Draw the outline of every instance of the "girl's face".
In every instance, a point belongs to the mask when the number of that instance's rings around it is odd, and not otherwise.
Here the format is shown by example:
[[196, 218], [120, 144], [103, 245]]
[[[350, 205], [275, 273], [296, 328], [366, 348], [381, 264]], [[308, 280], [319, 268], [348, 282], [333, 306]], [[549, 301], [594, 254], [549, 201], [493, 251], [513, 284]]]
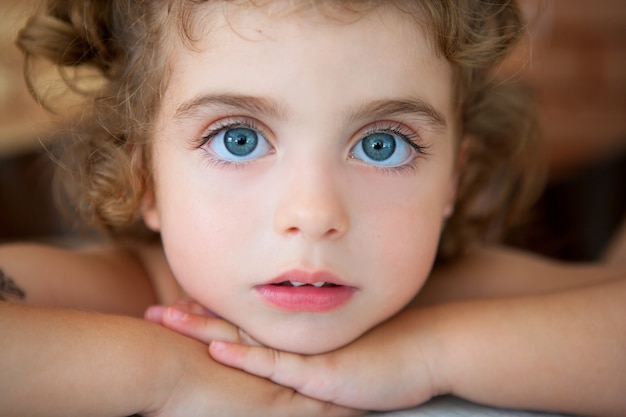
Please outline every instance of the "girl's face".
[[349, 22], [332, 19], [315, 10], [273, 14], [266, 9], [250, 7], [235, 10], [233, 6], [219, 2], [210, 15], [195, 48], [180, 46], [174, 51], [172, 79], [163, 102], [154, 144], [154, 201], [146, 204], [142, 213], [148, 226], [160, 232], [171, 269], [188, 295], [270, 347], [303, 353], [318, 353], [342, 346], [398, 311], [413, 298], [429, 275], [443, 222], [452, 210], [455, 186], [452, 72], [450, 65], [435, 52], [430, 41], [409, 16], [390, 9], [378, 9]]

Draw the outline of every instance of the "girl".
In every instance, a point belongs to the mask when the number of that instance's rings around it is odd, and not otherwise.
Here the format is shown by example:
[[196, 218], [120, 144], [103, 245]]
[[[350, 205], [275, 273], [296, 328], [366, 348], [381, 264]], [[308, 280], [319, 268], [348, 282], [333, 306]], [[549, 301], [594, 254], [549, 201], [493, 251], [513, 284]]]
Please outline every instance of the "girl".
[[[418, 404], [437, 394], [451, 393], [491, 404], [607, 414], [620, 411], [619, 385], [623, 383], [623, 337], [583, 347], [567, 333], [555, 338], [572, 353], [528, 352], [547, 343], [539, 338], [548, 328], [551, 343], [562, 328], [562, 311], [575, 319], [584, 335], [603, 339], [624, 326], [623, 311], [600, 310], [605, 328], [585, 325], [599, 312], [580, 309], [582, 302], [616, 302], [624, 293], [624, 280], [610, 281], [622, 271], [582, 271], [572, 280], [493, 282], [503, 261], [510, 268], [534, 268], [538, 275], [571, 272], [527, 257], [477, 249], [462, 259], [471, 242], [486, 241], [534, 196], [536, 167], [532, 120], [522, 99], [494, 77], [493, 69], [523, 32], [516, 6], [509, 2], [352, 2], [120, 1], [105, 2], [51, 1], [23, 30], [19, 41], [29, 60], [44, 56], [62, 67], [96, 68], [104, 80], [87, 96], [91, 104], [75, 143], [67, 149], [60, 178], [79, 215], [117, 239], [115, 245], [75, 251], [29, 246], [7, 246], [0, 253], [1, 267], [30, 304], [136, 315], [151, 303], [168, 304], [187, 296], [217, 316], [206, 320], [175, 308], [151, 308], [146, 316], [205, 342], [220, 339], [264, 345], [254, 350], [213, 343], [212, 354], [224, 362], [267, 377], [327, 403], [290, 395], [290, 390], [216, 364], [202, 354], [203, 345], [146, 323], [124, 318], [2, 304], [3, 337], [3, 407], [15, 414], [170, 415], [267, 415], [268, 399], [279, 399], [271, 414], [336, 415], [354, 413], [329, 403], [363, 409], [390, 409]], [[566, 384], [556, 396], [544, 396], [545, 388], [597, 370], [584, 359], [593, 348], [601, 368], [611, 368], [588, 395], [579, 384]], [[469, 298], [519, 296], [415, 309], [406, 306]], [[541, 383], [524, 374], [530, 364], [555, 368]], [[450, 266], [422, 290], [437, 255]], [[356, 372], [354, 364], [377, 357], [378, 348], [386, 349], [385, 361]], [[455, 268], [470, 264], [480, 276], [468, 276], [466, 291]], [[522, 353], [505, 369], [500, 353], [515, 349]], [[44, 393], [49, 401], [33, 406], [24, 393]], [[500, 381], [511, 376], [522, 381], [516, 390], [505, 390]], [[389, 373], [403, 383], [380, 386], [374, 382]], [[502, 331], [503, 318], [516, 329], [514, 336]], [[553, 299], [522, 297], [554, 291]], [[35, 361], [32, 346], [46, 345]], [[71, 365], [57, 359], [61, 348]], [[253, 392], [242, 404], [232, 400]], [[37, 266], [23, 262], [37, 256]]]

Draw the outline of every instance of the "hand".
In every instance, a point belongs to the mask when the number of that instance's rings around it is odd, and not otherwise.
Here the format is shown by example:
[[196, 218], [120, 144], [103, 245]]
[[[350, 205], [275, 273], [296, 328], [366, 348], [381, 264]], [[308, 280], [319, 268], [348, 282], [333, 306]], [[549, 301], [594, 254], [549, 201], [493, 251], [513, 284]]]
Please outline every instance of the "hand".
[[185, 322], [168, 322], [164, 315], [166, 325], [205, 343], [210, 343], [210, 355], [219, 362], [268, 379], [283, 386], [290, 387], [307, 396], [345, 406], [367, 410], [386, 410], [410, 407], [421, 403], [440, 393], [430, 372], [434, 362], [432, 355], [426, 354], [434, 350], [428, 336], [429, 325], [424, 325], [428, 320], [422, 310], [408, 310], [391, 319], [347, 346], [326, 354], [305, 356], [262, 347], [228, 323], [216, 323], [219, 319], [194, 314], [190, 310], [201, 311], [195, 307], [189, 310]]
[[[175, 368], [181, 370], [176, 377], [165, 379], [177, 381], [174, 385], [161, 384], [163, 393], [154, 397], [162, 399], [142, 415], [149, 417], [183, 417], [232, 416], [252, 416], [264, 417], [270, 414], [274, 416], [355, 416], [361, 414], [355, 410], [351, 410], [315, 400], [296, 393], [291, 389], [280, 386], [269, 381], [216, 363], [209, 357], [205, 344], [171, 333], [171, 338], [175, 341], [173, 345], [172, 361], [183, 360], [182, 366]], [[159, 343], [170, 344], [164, 337]]]
[[[198, 350], [197, 346], [194, 352], [179, 355], [188, 361], [177, 385], [167, 400], [153, 411], [146, 413], [149, 417], [202, 416], [220, 416], [224, 415], [265, 417], [270, 409], [272, 416], [321, 416], [355, 416], [363, 413], [356, 410], [352, 410], [312, 399], [296, 393], [292, 389], [275, 384], [265, 379], [223, 366], [210, 358], [205, 347]], [[254, 345], [258, 345], [255, 341], [242, 331], [193, 301], [181, 300], [171, 306], [153, 306], [146, 311], [145, 318], [203, 343], [208, 343], [215, 338]], [[187, 341], [193, 345], [204, 346], [194, 341]]]

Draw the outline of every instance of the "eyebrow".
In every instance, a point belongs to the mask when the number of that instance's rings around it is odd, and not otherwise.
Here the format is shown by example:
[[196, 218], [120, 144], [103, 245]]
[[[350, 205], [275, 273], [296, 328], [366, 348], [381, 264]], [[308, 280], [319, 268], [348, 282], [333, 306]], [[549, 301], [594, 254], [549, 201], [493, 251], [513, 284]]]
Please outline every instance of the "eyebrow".
[[[431, 104], [421, 98], [411, 98], [407, 99], [383, 99], [370, 102], [355, 108], [347, 112], [347, 120], [353, 122], [366, 119], [375, 120], [404, 115], [413, 114], [423, 117], [435, 130], [444, 130], [447, 125], [445, 116]], [[256, 114], [260, 114], [278, 119], [282, 119], [285, 113], [284, 109], [271, 99], [253, 96], [234, 94], [208, 94], [198, 96], [181, 104], [177, 109], [174, 116], [175, 121], [195, 117], [203, 108], [212, 107], [225, 107]]]
[[241, 110], [254, 114], [262, 114], [274, 118], [282, 118], [284, 111], [277, 103], [269, 99], [253, 96], [233, 94], [217, 94], [215, 95], [210, 94], [198, 96], [181, 104], [177, 109], [174, 116], [174, 120], [179, 120], [194, 117], [201, 109], [209, 107], [223, 107]]
[[409, 99], [401, 99], [379, 100], [368, 103], [354, 109], [348, 113], [348, 120], [355, 121], [365, 119], [375, 119], [375, 120], [404, 115], [414, 114], [424, 118], [435, 130], [444, 130], [447, 125], [446, 119], [443, 113], [438, 110], [428, 102], [419, 98], [411, 98]]

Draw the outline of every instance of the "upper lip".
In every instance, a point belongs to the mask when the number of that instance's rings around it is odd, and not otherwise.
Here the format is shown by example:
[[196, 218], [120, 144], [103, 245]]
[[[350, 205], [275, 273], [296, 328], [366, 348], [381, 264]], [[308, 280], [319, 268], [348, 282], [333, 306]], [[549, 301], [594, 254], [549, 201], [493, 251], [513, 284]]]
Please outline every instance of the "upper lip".
[[293, 270], [289, 270], [266, 282], [263, 285], [279, 284], [287, 282], [298, 283], [312, 285], [322, 283], [330, 284], [340, 286], [350, 286], [335, 275], [327, 271], [319, 271], [321, 270], [311, 271], [299, 269], [295, 269]]

